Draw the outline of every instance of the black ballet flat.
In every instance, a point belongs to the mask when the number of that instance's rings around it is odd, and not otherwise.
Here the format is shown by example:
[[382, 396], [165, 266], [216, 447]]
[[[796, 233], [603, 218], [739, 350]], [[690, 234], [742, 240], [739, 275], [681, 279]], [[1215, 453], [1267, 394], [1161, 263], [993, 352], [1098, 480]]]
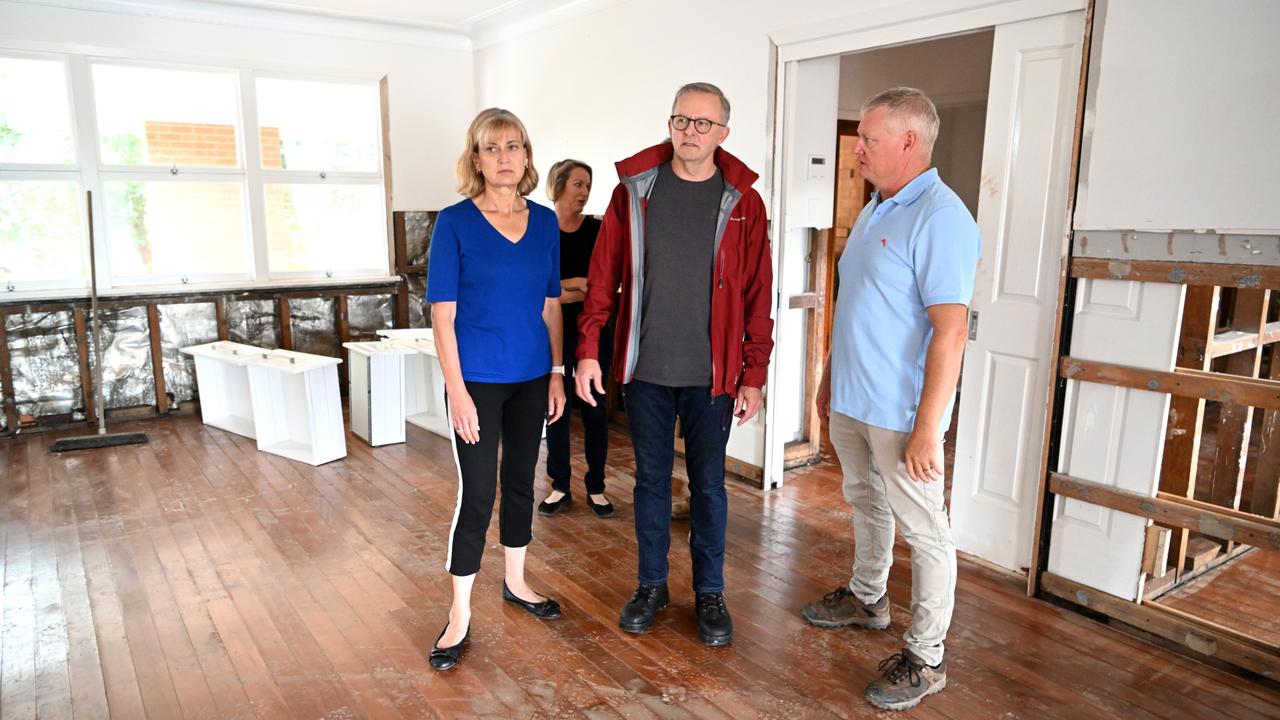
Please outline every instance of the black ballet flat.
[[514, 595], [509, 589], [504, 580], [502, 596], [504, 600], [519, 606], [540, 619], [547, 620], [559, 619], [561, 615], [561, 608], [555, 600], [550, 599], [537, 603], [528, 602]]
[[430, 667], [438, 671], [447, 670], [457, 665], [460, 660], [464, 645], [469, 641], [469, 627], [462, 640], [452, 647], [442, 648], [437, 645], [448, 628], [448, 624], [442, 631], [431, 651], [428, 658]]
[[614, 506], [608, 501], [602, 504], [596, 504], [588, 495], [587, 502], [597, 517], [604, 518], [611, 517], [614, 513]]
[[571, 495], [565, 494], [558, 500], [554, 502], [542, 501], [538, 506], [538, 514], [545, 516], [550, 516], [568, 508], [572, 504]]

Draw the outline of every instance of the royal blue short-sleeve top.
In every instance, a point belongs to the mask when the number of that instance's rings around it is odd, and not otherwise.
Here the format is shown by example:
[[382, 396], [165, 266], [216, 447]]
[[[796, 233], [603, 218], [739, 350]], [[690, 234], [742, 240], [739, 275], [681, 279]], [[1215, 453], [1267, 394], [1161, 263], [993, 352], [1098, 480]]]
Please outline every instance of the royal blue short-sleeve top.
[[512, 242], [494, 228], [471, 199], [465, 199], [439, 212], [431, 239], [426, 298], [428, 302], [457, 302], [455, 329], [463, 379], [472, 382], [521, 382], [549, 374], [551, 366], [550, 340], [542, 315], [545, 299], [561, 295], [558, 220], [551, 209], [528, 200], [529, 218], [525, 233], [518, 242]]

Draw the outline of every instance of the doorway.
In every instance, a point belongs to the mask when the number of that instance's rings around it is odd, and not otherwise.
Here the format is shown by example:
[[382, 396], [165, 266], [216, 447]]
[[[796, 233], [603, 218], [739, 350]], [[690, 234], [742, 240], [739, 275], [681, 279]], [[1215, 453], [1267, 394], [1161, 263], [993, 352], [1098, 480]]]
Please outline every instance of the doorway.
[[[960, 550], [1014, 571], [1025, 571], [1030, 559], [1037, 497], [1055, 321], [1059, 307], [1058, 276], [1067, 236], [1071, 154], [1084, 29], [1083, 11], [956, 30], [952, 35], [884, 47], [853, 48], [840, 56], [839, 120], [856, 121], [862, 101], [877, 91], [897, 85], [912, 85], [929, 94], [938, 106], [942, 128], [933, 159], [940, 175], [976, 215], [984, 245], [971, 310], [971, 330], [955, 417], [954, 466], [948, 468], [953, 528]], [[835, 207], [823, 247], [829, 269], [829, 298], [838, 290], [836, 268], [845, 219]], [[856, 196], [857, 178], [840, 171], [838, 160], [832, 191], [840, 197]], [[794, 240], [793, 199], [782, 202], [786, 244]], [[809, 367], [826, 359], [828, 341], [807, 357]], [[779, 115], [785, 120], [800, 113], [788, 105]], [[797, 141], [784, 130], [783, 146]], [[777, 427], [774, 435], [786, 435], [788, 427]], [[783, 249], [784, 268], [792, 261]], [[786, 97], [789, 104], [808, 100]], [[781, 300], [790, 299], [784, 286]]]

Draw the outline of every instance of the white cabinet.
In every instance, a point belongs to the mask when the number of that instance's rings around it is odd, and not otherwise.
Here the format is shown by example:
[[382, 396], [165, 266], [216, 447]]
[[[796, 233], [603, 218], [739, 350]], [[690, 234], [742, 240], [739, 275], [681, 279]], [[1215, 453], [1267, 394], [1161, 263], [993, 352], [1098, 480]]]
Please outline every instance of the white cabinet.
[[392, 340], [370, 342], [349, 342], [343, 344], [349, 351], [349, 403], [352, 432], [373, 446], [404, 442], [406, 413], [405, 372], [406, 359], [417, 355], [416, 351]]
[[406, 421], [446, 438], [452, 438], [452, 432], [445, 404], [445, 393], [444, 380], [435, 347], [432, 329], [384, 329], [377, 332], [390, 342], [413, 353], [404, 357], [404, 409]]
[[195, 358], [202, 416], [206, 424], [255, 439], [259, 450], [315, 465], [346, 457], [345, 437], [336, 368], [341, 359], [282, 350], [269, 350], [231, 342], [220, 341], [181, 349]]

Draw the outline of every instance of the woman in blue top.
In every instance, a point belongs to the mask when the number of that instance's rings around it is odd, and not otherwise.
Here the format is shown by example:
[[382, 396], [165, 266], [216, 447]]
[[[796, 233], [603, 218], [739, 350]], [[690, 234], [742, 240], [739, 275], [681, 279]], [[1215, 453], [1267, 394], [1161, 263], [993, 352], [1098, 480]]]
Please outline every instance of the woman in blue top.
[[564, 409], [558, 222], [552, 210], [524, 199], [539, 183], [527, 132], [518, 117], [506, 110], [492, 108], [482, 111], [471, 124], [457, 167], [460, 194], [467, 198], [439, 213], [431, 241], [427, 291], [437, 351], [444, 377], [459, 479], [459, 495], [450, 531], [446, 568], [452, 576], [453, 599], [448, 622], [430, 653], [429, 662], [438, 671], [456, 666], [469, 633], [471, 591], [480, 560], [496, 494], [499, 441], [502, 445], [500, 521], [500, 541], [505, 551], [504, 598], [542, 619], [560, 618], [559, 604], [533, 591], [524, 580], [525, 552], [531, 538], [534, 475], [544, 422], [558, 420]]

